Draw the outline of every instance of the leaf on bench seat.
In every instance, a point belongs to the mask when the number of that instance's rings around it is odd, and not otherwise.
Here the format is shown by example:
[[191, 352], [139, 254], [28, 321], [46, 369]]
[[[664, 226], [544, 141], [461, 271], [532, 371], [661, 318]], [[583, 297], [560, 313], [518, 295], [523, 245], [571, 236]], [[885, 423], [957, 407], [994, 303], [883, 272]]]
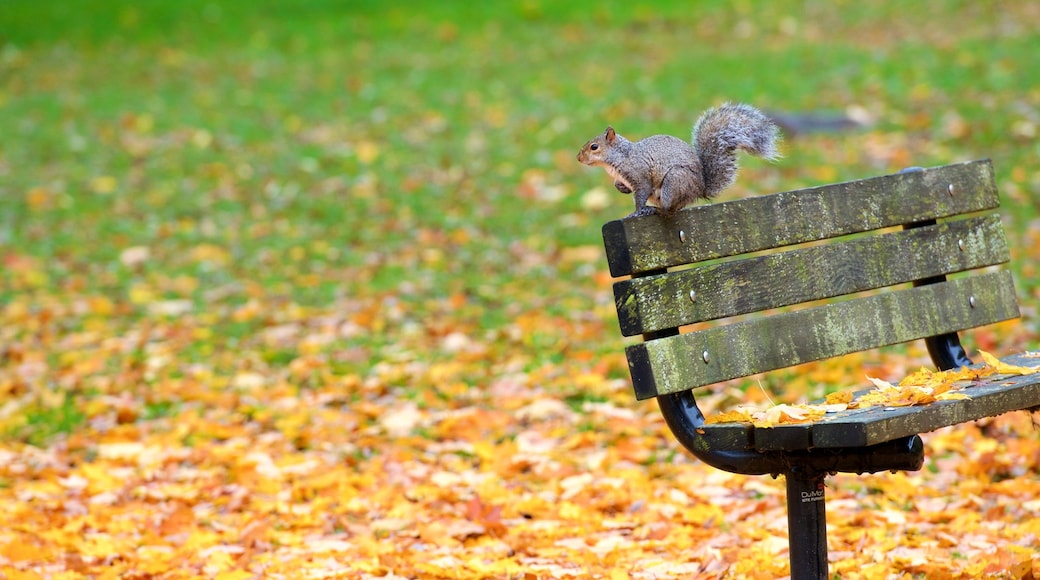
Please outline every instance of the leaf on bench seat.
[[733, 410], [706, 418], [706, 424], [729, 423], [750, 423], [757, 427], [771, 427], [783, 424], [789, 424], [810, 423], [820, 419], [830, 410], [837, 410], [838, 406], [844, 411], [844, 405], [840, 405], [828, 410], [827, 405], [795, 405], [781, 404], [762, 410], [745, 407], [738, 407]]
[[974, 368], [964, 367], [955, 370], [937, 371], [922, 368], [906, 377], [895, 385], [881, 379], [866, 376], [875, 388], [855, 396], [851, 391], [841, 391], [829, 394], [823, 404], [777, 405], [764, 410], [743, 407], [705, 419], [707, 424], [726, 423], [750, 423], [757, 427], [772, 427], [783, 424], [809, 423], [824, 418], [826, 414], [849, 409], [862, 409], [875, 406], [888, 407], [901, 407], [925, 405], [938, 401], [963, 400], [972, 398], [966, 391], [973, 382], [995, 375], [1029, 375], [1037, 372], [1038, 368], [1013, 365], [1001, 361], [985, 351], [979, 351], [985, 364]]
[[874, 384], [876, 388], [880, 391], [892, 391], [898, 388], [888, 382], [874, 377], [866, 376], [867, 380]]
[[993, 367], [997, 374], [1022, 375], [1027, 375], [1035, 373], [1039, 370], [1035, 367], [1028, 367], [1008, 364], [1001, 361], [991, 354], [980, 350], [979, 353], [987, 365]]
[[961, 392], [945, 392], [947, 393], [942, 393], [936, 396], [936, 400], [942, 401], [955, 400], [966, 400], [971, 398], [970, 396]]
[[1007, 364], [985, 351], [978, 351], [986, 364], [976, 368], [963, 367], [957, 370], [937, 371], [922, 368], [906, 377], [896, 386], [882, 380], [871, 377], [866, 377], [878, 388], [858, 397], [850, 403], [850, 408], [862, 408], [874, 405], [882, 405], [892, 407], [928, 404], [935, 401], [969, 399], [971, 395], [961, 392], [949, 392], [958, 382], [975, 381], [994, 375], [1027, 375], [1037, 372], [1036, 368]]
[[924, 367], [905, 378], [896, 385], [870, 376], [866, 378], [875, 385], [876, 389], [862, 394], [850, 403], [849, 408], [864, 408], [872, 406], [898, 407], [929, 404], [938, 400], [949, 400], [971, 398], [967, 395], [956, 396], [949, 392], [957, 382], [977, 380], [995, 373], [991, 367], [986, 366], [978, 369], [967, 368], [945, 371], [932, 371]]
[[705, 424], [735, 423], [752, 423], [754, 410], [744, 407], [738, 407], [735, 409], [706, 417]]
[[921, 385], [902, 385], [896, 386], [881, 380], [867, 376], [868, 380], [874, 383], [876, 388], [857, 397], [849, 404], [849, 408], [864, 408], [874, 406], [899, 407], [929, 404], [937, 400], [937, 396], [948, 391], [952, 384], [933, 387]]
[[902, 380], [899, 384], [902, 387], [916, 387], [931, 388], [936, 395], [943, 394], [953, 387], [955, 383], [965, 381], [976, 381], [994, 374], [999, 374], [992, 365], [985, 365], [977, 368], [963, 367], [955, 370], [939, 371], [932, 371], [923, 367]]
[[945, 385], [950, 385], [958, 381], [968, 381], [977, 380], [995, 373], [994, 367], [988, 365], [976, 368], [963, 367], [955, 370], [939, 371], [934, 371], [923, 367], [901, 380], [899, 386], [925, 386], [935, 388]]
[[843, 404], [847, 406], [854, 399], [854, 393], [850, 391], [837, 391], [827, 395], [825, 399], [828, 405], [838, 405]]
[[767, 410], [762, 418], [756, 422], [756, 426], [765, 426], [781, 424], [802, 423], [808, 423], [822, 418], [827, 411], [819, 406], [797, 405], [789, 405], [784, 404], [777, 405]]

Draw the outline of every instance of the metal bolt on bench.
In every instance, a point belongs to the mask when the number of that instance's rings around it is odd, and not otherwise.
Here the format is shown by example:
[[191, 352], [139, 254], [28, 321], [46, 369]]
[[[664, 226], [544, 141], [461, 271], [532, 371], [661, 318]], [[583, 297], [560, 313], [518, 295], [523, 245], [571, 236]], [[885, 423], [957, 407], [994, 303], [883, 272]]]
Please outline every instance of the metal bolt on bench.
[[[624, 336], [642, 335], [643, 341], [625, 349], [637, 399], [657, 398], [663, 416], [678, 441], [706, 464], [733, 473], [786, 476], [791, 575], [796, 580], [828, 576], [824, 478], [835, 472], [867, 473], [921, 469], [925, 448], [919, 434], [955, 424], [1040, 405], [1040, 377], [1033, 375], [978, 382], [967, 391], [971, 398], [910, 407], [850, 409], [811, 423], [758, 427], [742, 423], [706, 424], [693, 393], [694, 388], [817, 360], [923, 338], [936, 367], [945, 370], [973, 364], [959, 343], [958, 331], [1018, 317], [1019, 312], [1010, 271], [992, 269], [1010, 259], [999, 215], [992, 212], [999, 204], [989, 159], [926, 169], [911, 168], [897, 174], [692, 208], [669, 218], [652, 216], [608, 222], [602, 229], [611, 275], [631, 277], [613, 285], [619, 323]], [[699, 323], [753, 314], [758, 316], [716, 326]], [[1020, 357], [1009, 357], [1012, 364], [1030, 364]], [[701, 324], [686, 334], [679, 327]], [[836, 303], [826, 301], [839, 296], [851, 297]]]

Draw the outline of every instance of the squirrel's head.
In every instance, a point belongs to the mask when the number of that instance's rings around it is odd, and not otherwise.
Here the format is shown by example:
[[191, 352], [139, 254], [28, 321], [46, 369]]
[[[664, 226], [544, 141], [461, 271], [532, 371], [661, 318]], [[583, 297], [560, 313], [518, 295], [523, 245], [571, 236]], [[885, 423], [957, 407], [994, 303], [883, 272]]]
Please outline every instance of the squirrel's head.
[[586, 143], [582, 148], [577, 157], [578, 162], [588, 165], [595, 165], [604, 161], [608, 149], [613, 146], [617, 138], [617, 135], [612, 127], [608, 126], [603, 134], [597, 136]]

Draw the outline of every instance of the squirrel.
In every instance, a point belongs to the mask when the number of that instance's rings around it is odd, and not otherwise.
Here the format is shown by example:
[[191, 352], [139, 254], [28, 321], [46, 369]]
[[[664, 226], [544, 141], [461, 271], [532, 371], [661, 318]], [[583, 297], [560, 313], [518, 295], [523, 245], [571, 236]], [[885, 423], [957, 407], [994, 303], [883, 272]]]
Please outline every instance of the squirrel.
[[691, 145], [670, 135], [654, 135], [635, 142], [626, 139], [609, 126], [604, 133], [588, 141], [578, 154], [577, 160], [586, 165], [603, 167], [615, 181], [614, 187], [623, 194], [634, 193], [635, 209], [627, 218], [656, 214], [671, 215], [699, 199], [712, 198], [735, 182], [737, 169], [736, 150], [742, 149], [754, 155], [771, 160], [778, 158], [779, 128], [766, 115], [750, 105], [726, 103], [704, 112], [693, 127]]

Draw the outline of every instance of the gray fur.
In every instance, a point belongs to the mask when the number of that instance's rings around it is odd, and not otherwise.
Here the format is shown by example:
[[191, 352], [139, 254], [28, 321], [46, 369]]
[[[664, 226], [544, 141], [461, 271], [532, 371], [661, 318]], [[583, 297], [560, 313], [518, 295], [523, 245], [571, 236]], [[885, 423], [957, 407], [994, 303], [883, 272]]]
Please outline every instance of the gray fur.
[[766, 116], [751, 106], [740, 104], [726, 104], [705, 112], [694, 126], [692, 145], [669, 135], [657, 135], [633, 142], [615, 133], [611, 127], [585, 144], [577, 159], [587, 165], [603, 167], [615, 180], [615, 188], [624, 193], [633, 193], [636, 210], [632, 215], [646, 215], [658, 211], [671, 214], [696, 201], [713, 197], [732, 184], [737, 176], [736, 149], [742, 149], [752, 154], [771, 159], [777, 158], [778, 129]]
[[738, 167], [735, 150], [742, 149], [751, 154], [770, 160], [778, 159], [777, 143], [779, 139], [779, 130], [771, 120], [757, 109], [748, 105], [727, 103], [719, 107], [707, 110], [698, 120], [693, 129], [692, 141], [701, 162], [706, 186], [704, 198], [714, 197], [727, 188], [735, 181]]

